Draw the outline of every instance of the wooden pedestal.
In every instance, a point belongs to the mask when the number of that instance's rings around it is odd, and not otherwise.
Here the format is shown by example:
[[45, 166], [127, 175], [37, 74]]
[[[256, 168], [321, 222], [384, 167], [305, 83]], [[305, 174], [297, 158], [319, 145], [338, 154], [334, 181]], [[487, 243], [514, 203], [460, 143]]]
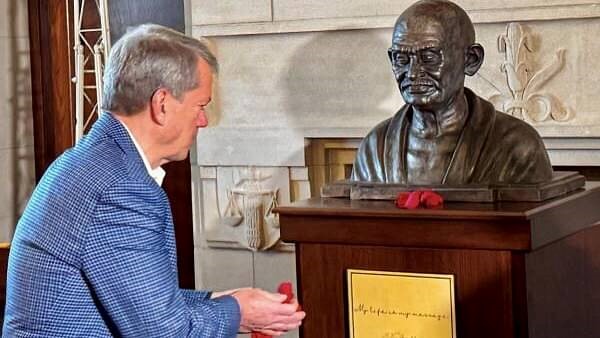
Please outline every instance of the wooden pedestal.
[[296, 243], [297, 272], [299, 300], [308, 314], [300, 333], [303, 338], [348, 337], [345, 271], [350, 268], [387, 271], [454, 274], [456, 283], [457, 335], [462, 338], [493, 338], [524, 337], [547, 338], [600, 337], [600, 226], [595, 225], [600, 219], [600, 189], [595, 188], [577, 192], [566, 197], [541, 203], [447, 203], [442, 210], [400, 210], [389, 201], [352, 201], [345, 199], [313, 199], [279, 207], [282, 240]]

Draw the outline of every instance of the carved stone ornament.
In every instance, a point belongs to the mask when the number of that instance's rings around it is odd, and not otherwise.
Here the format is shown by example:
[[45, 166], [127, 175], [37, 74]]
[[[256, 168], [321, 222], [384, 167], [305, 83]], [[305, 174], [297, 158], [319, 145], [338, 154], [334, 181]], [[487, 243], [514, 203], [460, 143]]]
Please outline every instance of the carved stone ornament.
[[261, 182], [268, 178], [261, 175], [260, 171], [254, 168], [251, 168], [247, 176], [243, 178], [232, 188], [227, 190], [227, 205], [219, 221], [222, 226], [232, 227], [238, 229], [238, 242], [252, 251], [266, 250], [275, 246], [278, 242], [280, 237], [279, 230], [279, 222], [278, 215], [273, 213], [273, 209], [278, 205], [277, 199], [279, 189], [265, 189], [261, 186]]
[[543, 87], [560, 71], [564, 68], [565, 58], [565, 49], [558, 49], [553, 61], [538, 71], [534, 70], [529, 58], [534, 52], [532, 45], [532, 36], [524, 30], [520, 23], [509, 23], [505, 34], [500, 35], [498, 39], [498, 51], [504, 55], [504, 61], [501, 66], [501, 70], [505, 75], [510, 94], [498, 94], [490, 97], [490, 101], [499, 109], [520, 119], [539, 122], [551, 119], [555, 121], [567, 121], [573, 116], [572, 112], [562, 104], [558, 98], [551, 94], [542, 91]]

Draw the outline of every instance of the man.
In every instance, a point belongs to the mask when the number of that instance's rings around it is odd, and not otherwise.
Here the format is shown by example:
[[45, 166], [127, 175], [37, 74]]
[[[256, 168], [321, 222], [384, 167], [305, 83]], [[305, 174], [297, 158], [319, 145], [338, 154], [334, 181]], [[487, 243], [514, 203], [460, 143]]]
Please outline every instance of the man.
[[197, 129], [207, 125], [205, 107], [211, 101], [212, 72], [217, 66], [215, 58], [201, 42], [160, 26], [143, 25], [126, 34], [113, 47], [106, 67], [104, 79], [105, 111], [88, 134], [73, 148], [67, 151], [50, 166], [37, 187], [16, 229], [9, 260], [6, 312], [3, 333], [7, 337], [234, 337], [239, 332], [256, 331], [277, 336], [300, 325], [304, 312], [297, 312], [297, 302], [282, 304], [286, 296], [249, 288], [233, 290], [218, 294], [204, 291], [183, 290], [178, 288], [174, 232], [169, 204], [160, 184], [165, 174], [159, 165], [185, 158], [197, 134]]
[[351, 177], [357, 181], [388, 182], [417, 185], [451, 184], [455, 185], [472, 184], [536, 183], [552, 180], [552, 169], [541, 138], [532, 127], [520, 120], [496, 111], [492, 105], [464, 87], [464, 77], [474, 75], [482, 65], [484, 54], [482, 46], [475, 43], [474, 28], [466, 12], [452, 2], [440, 0], [424, 0], [413, 4], [397, 20], [389, 53], [393, 72], [406, 105], [393, 117], [380, 123], [365, 138], [359, 148]]

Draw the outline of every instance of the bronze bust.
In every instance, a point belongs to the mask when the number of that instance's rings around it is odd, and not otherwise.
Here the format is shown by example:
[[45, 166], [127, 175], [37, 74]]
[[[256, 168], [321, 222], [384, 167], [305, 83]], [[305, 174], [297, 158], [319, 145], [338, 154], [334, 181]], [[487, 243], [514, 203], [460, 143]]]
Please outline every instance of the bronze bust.
[[473, 24], [464, 10], [452, 2], [441, 0], [423, 0], [414, 4], [401, 14], [395, 25], [391, 47], [388, 51], [394, 75], [403, 98], [406, 104], [392, 117], [380, 123], [365, 137], [360, 146], [353, 166], [352, 179], [357, 181], [428, 185], [447, 184], [454, 185], [477, 184], [533, 184], [552, 180], [553, 171], [542, 140], [535, 130], [525, 122], [495, 110], [491, 103], [479, 97], [464, 86], [465, 75], [473, 76], [479, 69], [484, 59], [484, 48], [475, 42], [475, 33]]

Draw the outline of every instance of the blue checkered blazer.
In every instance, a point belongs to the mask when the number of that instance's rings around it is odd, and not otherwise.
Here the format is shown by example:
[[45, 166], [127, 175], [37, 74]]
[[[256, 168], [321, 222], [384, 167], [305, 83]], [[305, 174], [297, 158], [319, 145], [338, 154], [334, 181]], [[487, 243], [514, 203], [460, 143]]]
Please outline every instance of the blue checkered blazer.
[[5, 337], [235, 337], [239, 327], [240, 313], [236, 300], [229, 296], [211, 300], [208, 292], [179, 289], [178, 285], [173, 223], [169, 204], [165, 193], [148, 174], [142, 160], [126, 130], [110, 113], [104, 113], [97, 121], [88, 135], [58, 158], [49, 168], [35, 190], [17, 227], [10, 251], [7, 286], [7, 300], [3, 331]]

